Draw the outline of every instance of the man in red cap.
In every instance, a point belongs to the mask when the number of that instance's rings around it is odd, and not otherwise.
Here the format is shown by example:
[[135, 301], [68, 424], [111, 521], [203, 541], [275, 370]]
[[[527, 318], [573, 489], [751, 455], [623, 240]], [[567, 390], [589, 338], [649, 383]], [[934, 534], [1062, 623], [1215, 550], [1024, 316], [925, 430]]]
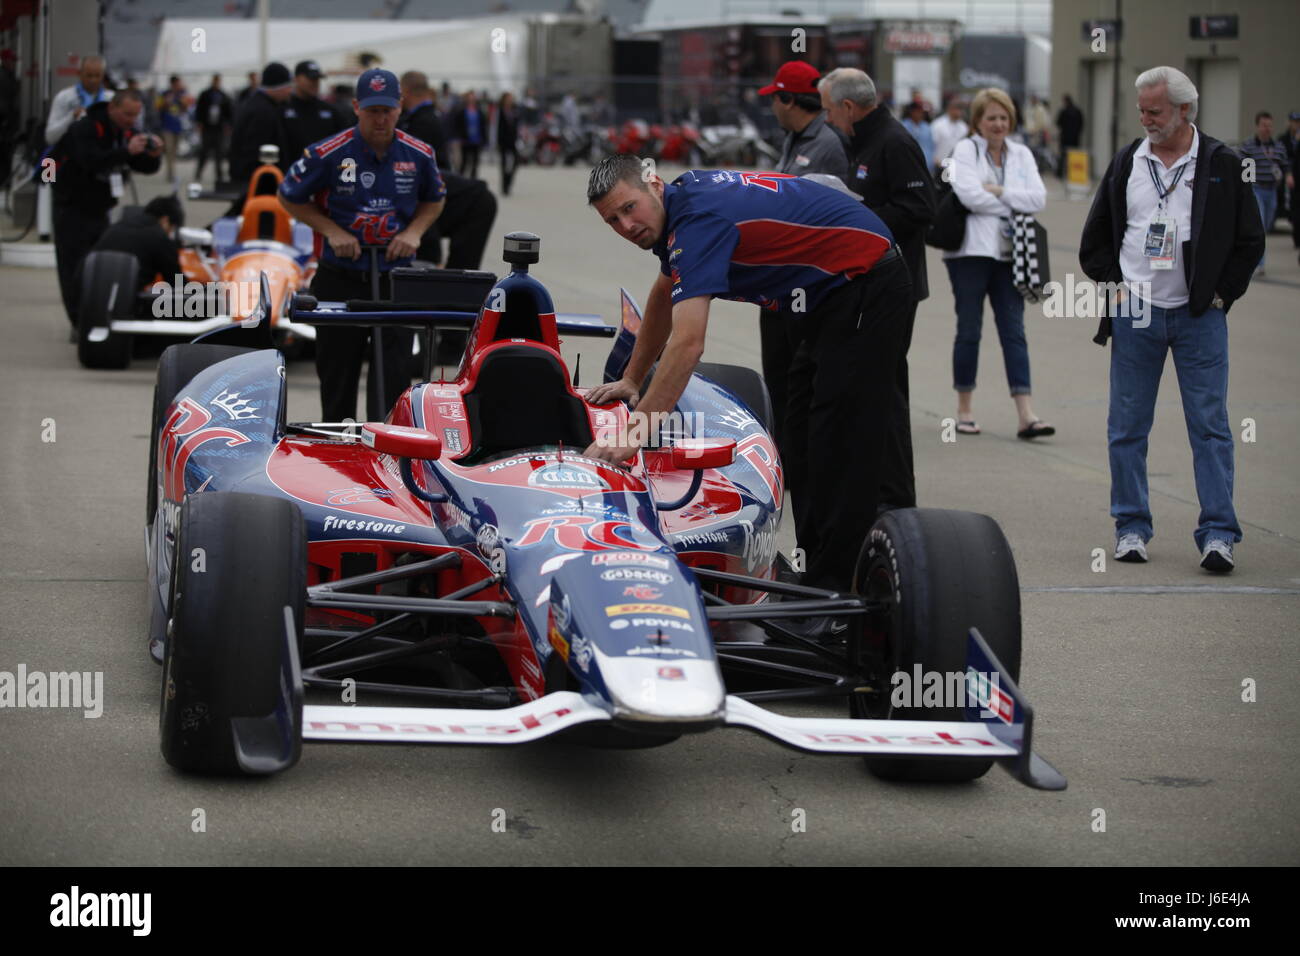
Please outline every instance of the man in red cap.
[[[771, 96], [771, 110], [786, 134], [777, 172], [798, 176], [814, 173], [831, 175], [847, 183], [848, 159], [844, 139], [826, 120], [817, 88], [820, 72], [805, 61], [788, 61], [780, 67], [772, 84], [758, 89], [761, 96]], [[785, 311], [760, 310], [761, 365], [773, 407], [773, 434], [786, 471], [786, 486], [790, 490], [796, 515], [802, 513], [805, 504], [802, 456], [789, 453], [793, 440], [803, 446], [803, 438], [787, 435], [788, 373], [804, 327], [798, 316]]]
[[816, 85], [821, 78], [819, 71], [810, 64], [802, 61], [790, 61], [783, 64], [778, 71], [774, 82], [758, 91], [760, 96], [772, 96], [771, 108], [779, 124], [787, 133], [777, 171], [794, 175], [825, 173], [839, 177], [847, 183], [848, 159], [843, 140], [822, 114], [822, 101]]

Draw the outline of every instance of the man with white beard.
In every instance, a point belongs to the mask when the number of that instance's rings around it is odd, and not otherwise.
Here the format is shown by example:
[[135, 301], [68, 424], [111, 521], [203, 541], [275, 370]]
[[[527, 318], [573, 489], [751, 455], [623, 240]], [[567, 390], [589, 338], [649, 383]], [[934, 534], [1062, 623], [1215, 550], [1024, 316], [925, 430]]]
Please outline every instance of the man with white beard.
[[1094, 340], [1103, 346], [1112, 334], [1108, 436], [1111, 477], [1111, 514], [1115, 521], [1118, 561], [1145, 562], [1153, 527], [1148, 494], [1146, 452], [1165, 354], [1172, 351], [1185, 415], [1201, 512], [1194, 536], [1203, 569], [1224, 574], [1234, 568], [1233, 545], [1243, 537], [1233, 506], [1234, 448], [1227, 409], [1228, 359], [1227, 312], [1245, 293], [1265, 243], [1258, 209], [1238, 153], [1194, 126], [1199, 94], [1189, 78], [1176, 68], [1161, 66], [1142, 73], [1136, 80], [1138, 111], [1146, 136], [1122, 149], [1109, 166], [1084, 226], [1079, 259], [1086, 275], [1097, 282], [1124, 282], [1129, 298], [1113, 317], [1104, 318]]

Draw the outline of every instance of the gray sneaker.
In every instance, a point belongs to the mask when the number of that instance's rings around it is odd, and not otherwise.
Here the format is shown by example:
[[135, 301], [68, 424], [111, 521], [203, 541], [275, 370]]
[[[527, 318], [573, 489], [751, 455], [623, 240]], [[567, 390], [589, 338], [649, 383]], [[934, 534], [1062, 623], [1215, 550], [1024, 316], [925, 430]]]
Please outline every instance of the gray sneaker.
[[1235, 567], [1230, 543], [1221, 539], [1209, 539], [1202, 553], [1201, 568], [1217, 573], [1227, 573], [1232, 571]]
[[1148, 559], [1145, 541], [1137, 533], [1125, 533], [1119, 537], [1114, 556], [1116, 560], [1137, 563], [1145, 563]]

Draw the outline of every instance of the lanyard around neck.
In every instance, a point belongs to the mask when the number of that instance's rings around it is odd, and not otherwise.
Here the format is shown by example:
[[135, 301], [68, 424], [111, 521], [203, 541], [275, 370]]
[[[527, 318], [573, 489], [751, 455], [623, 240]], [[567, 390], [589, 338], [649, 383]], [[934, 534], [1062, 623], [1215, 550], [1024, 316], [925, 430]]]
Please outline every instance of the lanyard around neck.
[[1149, 173], [1157, 193], [1159, 206], [1163, 209], [1167, 197], [1172, 193], [1191, 162], [1190, 160], [1179, 167], [1175, 173], [1168, 187], [1163, 186], [1161, 174], [1157, 170], [1156, 163], [1151, 157], [1147, 157]]

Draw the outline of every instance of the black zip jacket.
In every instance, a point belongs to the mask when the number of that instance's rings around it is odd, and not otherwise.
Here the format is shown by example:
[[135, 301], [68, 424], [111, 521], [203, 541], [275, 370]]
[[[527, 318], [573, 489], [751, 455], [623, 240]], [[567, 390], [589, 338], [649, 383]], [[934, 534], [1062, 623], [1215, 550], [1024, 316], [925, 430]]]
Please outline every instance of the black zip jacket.
[[153, 282], [155, 275], [161, 275], [163, 281], [172, 284], [176, 275], [181, 273], [177, 246], [163, 230], [156, 218], [140, 209], [124, 211], [122, 219], [108, 228], [94, 246], [94, 250], [106, 250], [127, 252], [133, 254], [140, 264], [139, 278], [142, 285]]
[[[209, 87], [198, 96], [194, 113], [196, 123], [205, 129], [220, 129], [231, 124], [233, 117], [233, 110], [231, 98], [222, 89]], [[212, 110], [214, 106], [216, 110], [215, 122], [213, 121]]]
[[151, 156], [144, 152], [133, 155], [128, 153], [127, 142], [136, 131], [119, 129], [108, 117], [108, 101], [102, 101], [91, 106], [83, 117], [73, 123], [51, 152], [56, 164], [53, 188], [56, 202], [76, 205], [86, 213], [106, 212], [118, 203], [112, 195], [110, 180], [111, 174], [129, 169], [146, 174], [156, 173], [161, 166], [161, 155]]
[[865, 203], [890, 229], [910, 272], [914, 299], [919, 302], [928, 297], [928, 287], [924, 238], [927, 228], [936, 216], [937, 204], [934, 186], [922, 150], [913, 136], [881, 105], [855, 124], [848, 150], [849, 160], [847, 185], [864, 197]]
[[435, 160], [444, 176], [449, 162], [449, 155], [447, 150], [445, 124], [443, 115], [432, 101], [426, 101], [407, 113], [399, 120], [398, 127], [413, 136], [429, 144], [435, 150]]
[[259, 89], [251, 95], [237, 108], [230, 139], [229, 160], [231, 181], [240, 189], [244, 189], [256, 168], [261, 165], [257, 155], [262, 145], [277, 145], [280, 150], [279, 168], [285, 172], [299, 156], [288, 152], [281, 109], [271, 97]]
[[[1263, 227], [1251, 185], [1243, 180], [1241, 156], [1224, 143], [1198, 130], [1200, 138], [1193, 188], [1190, 237], [1182, 242], [1182, 261], [1189, 292], [1189, 312], [1196, 317], [1208, 310], [1216, 294], [1223, 298], [1225, 314], [1245, 293], [1265, 246]], [[1138, 138], [1116, 155], [1104, 176], [1085, 223], [1080, 246], [1080, 264], [1085, 274], [1096, 282], [1122, 283], [1120, 252], [1128, 220], [1126, 191], [1135, 153], [1142, 140]], [[1111, 333], [1111, 318], [1102, 317], [1094, 342], [1104, 346]]]
[[345, 124], [340, 114], [329, 104], [317, 98], [302, 98], [292, 95], [284, 105], [281, 113], [284, 133], [284, 146], [290, 164], [302, 156], [306, 147], [327, 138], [348, 128], [354, 124]]

